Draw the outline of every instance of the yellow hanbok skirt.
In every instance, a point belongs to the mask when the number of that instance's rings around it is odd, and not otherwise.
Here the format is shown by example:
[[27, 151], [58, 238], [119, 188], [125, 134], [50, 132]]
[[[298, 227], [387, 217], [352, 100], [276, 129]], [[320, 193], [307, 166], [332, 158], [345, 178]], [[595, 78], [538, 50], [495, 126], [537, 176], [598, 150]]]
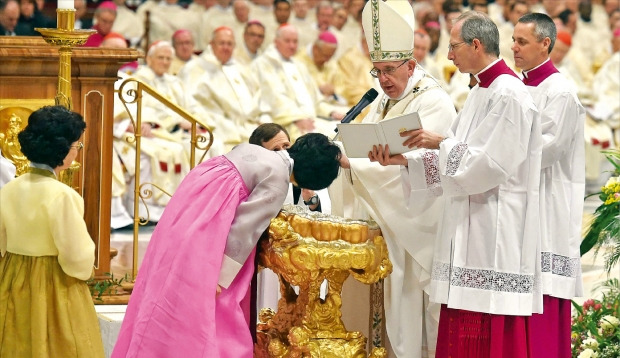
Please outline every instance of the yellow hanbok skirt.
[[71, 358], [75, 357], [94, 358], [104, 357], [104, 351], [97, 317], [89, 290], [85, 282], [64, 273], [56, 256], [47, 256], [37, 257], [6, 253], [5, 257], [0, 257], [0, 358]]

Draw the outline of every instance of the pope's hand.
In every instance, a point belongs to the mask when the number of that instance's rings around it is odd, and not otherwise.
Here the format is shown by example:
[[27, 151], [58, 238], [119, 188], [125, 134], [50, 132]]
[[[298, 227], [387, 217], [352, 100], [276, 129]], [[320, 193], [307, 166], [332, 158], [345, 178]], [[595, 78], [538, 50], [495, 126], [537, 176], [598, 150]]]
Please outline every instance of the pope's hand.
[[345, 169], [350, 169], [350, 163], [349, 159], [344, 152], [341, 152], [341, 155], [339, 160], [340, 164], [341, 167]]
[[389, 145], [386, 145], [385, 148], [381, 145], [374, 145], [372, 150], [369, 154], [369, 159], [374, 162], [379, 162], [382, 166], [393, 165], [399, 165], [408, 166], [408, 161], [402, 154], [398, 154], [390, 157], [389, 149]]

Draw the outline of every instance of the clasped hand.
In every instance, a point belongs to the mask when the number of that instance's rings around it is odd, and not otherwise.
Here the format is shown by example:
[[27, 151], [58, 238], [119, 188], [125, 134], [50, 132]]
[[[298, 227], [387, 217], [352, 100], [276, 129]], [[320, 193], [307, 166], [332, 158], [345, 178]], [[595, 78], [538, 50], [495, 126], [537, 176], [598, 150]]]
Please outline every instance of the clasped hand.
[[[414, 148], [439, 149], [439, 143], [445, 138], [437, 134], [423, 129], [413, 130], [405, 131], [400, 134], [401, 137], [408, 137], [402, 144], [412, 149]], [[389, 145], [374, 145], [373, 150], [369, 152], [369, 159], [374, 162], [379, 162], [382, 166], [393, 165], [400, 165], [407, 166], [408, 160], [401, 154], [390, 156]]]

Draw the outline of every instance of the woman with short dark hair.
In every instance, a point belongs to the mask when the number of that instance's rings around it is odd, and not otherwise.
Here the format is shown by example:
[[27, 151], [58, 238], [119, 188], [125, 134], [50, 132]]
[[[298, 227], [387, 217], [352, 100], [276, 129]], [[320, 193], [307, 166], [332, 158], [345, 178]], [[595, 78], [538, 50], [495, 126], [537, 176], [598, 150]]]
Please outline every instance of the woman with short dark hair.
[[142, 264], [112, 357], [142, 356], [147, 357], [252, 357], [253, 344], [248, 322], [250, 309], [247, 298], [254, 269], [255, 247], [260, 236], [280, 210], [288, 191], [290, 180], [310, 189], [326, 188], [338, 175], [341, 153], [338, 147], [321, 134], [305, 134], [289, 150], [271, 151], [260, 146], [246, 143], [238, 145], [226, 155], [212, 158], [193, 169], [183, 181], [168, 204], [153, 234]]
[[85, 281], [92, 276], [95, 257], [95, 245], [88, 232], [83, 218], [84, 204], [82, 197], [73, 189], [57, 180], [60, 171], [69, 167], [83, 145], [78, 141], [86, 126], [81, 116], [60, 106], [48, 106], [33, 112], [28, 119], [28, 125], [18, 136], [22, 152], [31, 162], [29, 172], [9, 181], [0, 191], [0, 319], [0, 357], [80, 357], [89, 358], [104, 357], [104, 352], [99, 327], [90, 292]]

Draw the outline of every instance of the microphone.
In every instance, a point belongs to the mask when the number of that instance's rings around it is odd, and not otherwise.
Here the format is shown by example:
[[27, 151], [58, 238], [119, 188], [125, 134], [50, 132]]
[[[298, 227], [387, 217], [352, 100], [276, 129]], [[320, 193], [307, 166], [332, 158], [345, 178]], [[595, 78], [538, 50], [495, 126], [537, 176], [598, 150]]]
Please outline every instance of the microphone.
[[365, 93], [358, 103], [349, 110], [341, 121], [341, 123], [349, 123], [354, 119], [360, 114], [362, 110], [375, 100], [378, 95], [378, 93], [373, 87]]

